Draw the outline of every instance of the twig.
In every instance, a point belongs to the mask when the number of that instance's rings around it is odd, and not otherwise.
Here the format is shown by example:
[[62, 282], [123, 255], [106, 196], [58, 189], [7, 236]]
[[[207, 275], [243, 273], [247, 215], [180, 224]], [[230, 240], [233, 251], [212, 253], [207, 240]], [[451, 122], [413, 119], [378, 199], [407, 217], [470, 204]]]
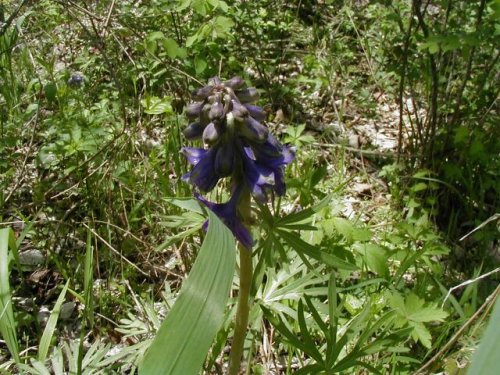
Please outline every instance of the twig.
[[482, 312], [485, 308], [494, 303], [500, 289], [500, 286], [498, 286], [493, 293], [488, 296], [483, 304], [467, 321], [443, 347], [428, 361], [413, 374], [420, 374], [438, 360], [439, 357], [443, 355], [446, 351], [450, 349], [452, 345], [456, 342], [463, 333]]
[[139, 267], [129, 260], [124, 256], [110, 244], [103, 238], [94, 230], [84, 223], [81, 224], [86, 227], [89, 230], [101, 241], [111, 250], [121, 258], [127, 263], [137, 270], [139, 272], [145, 276], [149, 277], [149, 274], [141, 270]]
[[[104, 19], [97, 15], [82, 7], [73, 1], [71, 0], [67, 0], [73, 7], [82, 12], [95, 19], [100, 22], [104, 21], [102, 20]], [[57, 1], [62, 5], [67, 5], [62, 1]]]
[[454, 291], [462, 287], [473, 283], [477, 281], [485, 278], [491, 275], [500, 271], [500, 267], [498, 267], [498, 268], [470, 280], [468, 280], [458, 285], [451, 288], [448, 292], [443, 301], [442, 305], [443, 307], [445, 303], [453, 291]]
[[407, 32], [406, 33], [403, 52], [403, 61], [401, 65], [400, 81], [398, 97], [399, 111], [398, 138], [397, 158], [397, 162], [401, 161], [400, 160], [403, 146], [403, 139], [404, 117], [404, 101], [403, 101], [405, 81], [407, 69], [408, 61], [408, 52], [411, 38], [411, 34], [413, 26], [413, 17], [411, 17]]
[[82, 179], [78, 181], [74, 184], [68, 188], [61, 192], [49, 198], [51, 199], [55, 199], [59, 197], [60, 196], [64, 195], [71, 190], [77, 187], [78, 187], [79, 184], [83, 182], [90, 177], [108, 162], [108, 160], [105, 160], [105, 161], [86, 176]]
[[345, 150], [350, 152], [357, 153], [364, 155], [369, 155], [374, 156], [394, 158], [397, 156], [396, 153], [392, 152], [384, 152], [368, 150], [364, 150], [351, 147], [345, 146], [341, 144], [334, 144], [336, 143], [328, 144], [312, 142], [311, 145], [316, 147], [331, 148], [336, 148]]
[[485, 226], [491, 222], [500, 218], [500, 213], [496, 213], [471, 231], [459, 239], [459, 241], [463, 241], [464, 240], [478, 230], [483, 228]]
[[115, 4], [115, 0], [112, 0], [112, 2], [109, 8], [109, 10], [105, 21], [103, 27], [102, 38], [105, 38], [109, 25], [110, 20]]
[[15, 19], [22, 8], [29, 0], [24, 0], [17, 8], [9, 17], [0, 30], [0, 36], [2, 36], [6, 31], [13, 21]]
[[132, 233], [130, 231], [123, 228], [108, 221], [96, 220], [94, 220], [95, 223], [99, 223], [108, 225], [123, 232], [124, 232], [124, 237], [125, 237], [129, 236], [133, 238], [137, 241], [142, 243], [143, 245], [148, 246], [149, 246], [149, 244]]

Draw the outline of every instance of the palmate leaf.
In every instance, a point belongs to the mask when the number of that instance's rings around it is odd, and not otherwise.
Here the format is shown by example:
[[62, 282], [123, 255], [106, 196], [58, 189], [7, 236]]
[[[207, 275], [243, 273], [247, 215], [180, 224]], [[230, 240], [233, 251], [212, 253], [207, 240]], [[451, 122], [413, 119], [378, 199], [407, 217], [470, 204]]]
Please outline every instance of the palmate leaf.
[[147, 352], [139, 368], [139, 374], [144, 375], [194, 375], [199, 373], [212, 342], [223, 321], [224, 313], [232, 282], [235, 266], [235, 239], [229, 230], [215, 215], [210, 212], [208, 232], [189, 276], [182, 287], [178, 298], [159, 330], [151, 346]]
[[395, 292], [390, 295], [388, 301], [390, 305], [398, 315], [398, 325], [403, 327], [406, 323], [413, 328], [411, 333], [414, 340], [419, 341], [427, 348], [431, 348], [431, 342], [432, 338], [430, 333], [423, 323], [438, 321], [443, 321], [449, 314], [433, 304], [426, 305], [424, 300], [420, 298], [415, 294], [411, 293], [405, 298], [400, 294]]

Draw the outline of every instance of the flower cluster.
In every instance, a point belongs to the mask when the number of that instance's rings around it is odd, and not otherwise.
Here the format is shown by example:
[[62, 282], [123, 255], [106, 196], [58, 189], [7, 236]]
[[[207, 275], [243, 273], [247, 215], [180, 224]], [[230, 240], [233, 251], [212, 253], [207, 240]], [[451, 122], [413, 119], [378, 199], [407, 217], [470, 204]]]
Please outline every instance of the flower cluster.
[[192, 122], [182, 131], [188, 140], [202, 139], [206, 148], [194, 148], [184, 147], [182, 151], [194, 168], [182, 178], [204, 192], [211, 191], [222, 178], [231, 177], [232, 185], [232, 196], [227, 203], [211, 203], [197, 193], [196, 197], [217, 215], [226, 224], [243, 246], [250, 249], [254, 243], [249, 231], [242, 221], [241, 208], [242, 196], [249, 192], [259, 203], [266, 203], [269, 194], [283, 195], [285, 191], [284, 166], [290, 163], [294, 157], [293, 149], [280, 144], [273, 136], [262, 122], [267, 117], [263, 109], [253, 104], [260, 96], [255, 88], [246, 88], [243, 80], [239, 76], [223, 82], [217, 77], [210, 79], [208, 85], [197, 90], [192, 94], [196, 101], [186, 107], [186, 115]]

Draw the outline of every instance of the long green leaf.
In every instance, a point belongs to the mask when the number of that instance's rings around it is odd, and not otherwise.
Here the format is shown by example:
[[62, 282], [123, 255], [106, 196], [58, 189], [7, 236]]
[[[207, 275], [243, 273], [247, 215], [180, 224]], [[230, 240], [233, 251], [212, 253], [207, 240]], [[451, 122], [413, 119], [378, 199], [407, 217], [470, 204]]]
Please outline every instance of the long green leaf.
[[13, 310], [9, 280], [9, 243], [15, 243], [13, 234], [10, 228], [0, 229], [0, 333], [4, 340], [12, 356], [18, 364], [20, 362], [18, 345], [16, 335], [16, 327]]
[[60, 313], [62, 304], [63, 304], [70, 280], [68, 280], [65, 285], [58, 298], [55, 304], [41, 338], [39, 346], [38, 355], [38, 360], [43, 363], [47, 357], [50, 346], [51, 341], [55, 331], [56, 326]]
[[208, 232], [188, 278], [183, 284], [178, 298], [159, 330], [152, 344], [140, 365], [139, 370], [140, 375], [194, 375], [199, 373], [212, 342], [223, 321], [224, 311], [229, 295], [235, 268], [235, 241], [231, 233], [220, 221], [215, 215], [210, 212]]
[[317, 247], [311, 245], [300, 238], [300, 236], [295, 233], [290, 232], [283, 230], [278, 230], [277, 232], [282, 239], [290, 246], [294, 249], [300, 254], [303, 254], [320, 261], [330, 266], [336, 267], [340, 269], [349, 270], [358, 270], [357, 266], [348, 262], [343, 260], [336, 256], [325, 252], [321, 250]]
[[500, 365], [500, 299], [497, 298], [494, 309], [485, 332], [478, 349], [473, 357], [471, 366], [466, 375], [489, 375], [498, 374], [498, 369]]

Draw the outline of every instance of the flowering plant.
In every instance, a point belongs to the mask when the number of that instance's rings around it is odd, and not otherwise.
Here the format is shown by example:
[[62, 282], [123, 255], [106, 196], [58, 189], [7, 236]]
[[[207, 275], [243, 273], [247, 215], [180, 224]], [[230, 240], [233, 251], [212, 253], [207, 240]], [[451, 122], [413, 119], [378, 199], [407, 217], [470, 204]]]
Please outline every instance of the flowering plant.
[[195, 191], [195, 197], [217, 215], [225, 225], [229, 228], [240, 244], [240, 286], [234, 333], [230, 357], [229, 374], [234, 375], [239, 372], [249, 314], [250, 287], [252, 280], [252, 259], [250, 250], [254, 244], [249, 228], [251, 219], [251, 196], [259, 203], [266, 203], [270, 195], [283, 195], [285, 191], [284, 167], [294, 159], [294, 150], [278, 142], [263, 123], [267, 114], [263, 109], [253, 104], [259, 97], [258, 91], [251, 87], [247, 88], [244, 81], [238, 77], [222, 82], [217, 76], [209, 80], [208, 85], [197, 90], [193, 94], [195, 101], [187, 107], [186, 113], [191, 122], [183, 131], [186, 138], [191, 140], [202, 139], [205, 147], [201, 148], [184, 147], [182, 151], [193, 168], [182, 178], [194, 185], [200, 192], [210, 192], [222, 178], [230, 178], [230, 199], [223, 203], [211, 202]]
[[202, 139], [206, 147], [202, 148], [183, 147], [182, 151], [194, 168], [182, 178], [204, 192], [209, 192], [215, 187], [220, 179], [231, 177], [231, 198], [225, 203], [210, 202], [198, 193], [195, 193], [196, 198], [214, 212], [230, 230], [243, 247], [250, 249], [254, 243], [249, 230], [249, 194], [259, 203], [265, 203], [270, 195], [283, 195], [285, 191], [284, 167], [294, 159], [294, 150], [279, 143], [263, 123], [267, 114], [262, 108], [253, 104], [260, 96], [255, 88], [246, 88], [243, 80], [239, 76], [223, 82], [217, 77], [209, 79], [208, 85], [197, 90], [192, 94], [196, 101], [189, 105], [186, 110], [187, 117], [193, 121], [182, 131], [188, 140]]

